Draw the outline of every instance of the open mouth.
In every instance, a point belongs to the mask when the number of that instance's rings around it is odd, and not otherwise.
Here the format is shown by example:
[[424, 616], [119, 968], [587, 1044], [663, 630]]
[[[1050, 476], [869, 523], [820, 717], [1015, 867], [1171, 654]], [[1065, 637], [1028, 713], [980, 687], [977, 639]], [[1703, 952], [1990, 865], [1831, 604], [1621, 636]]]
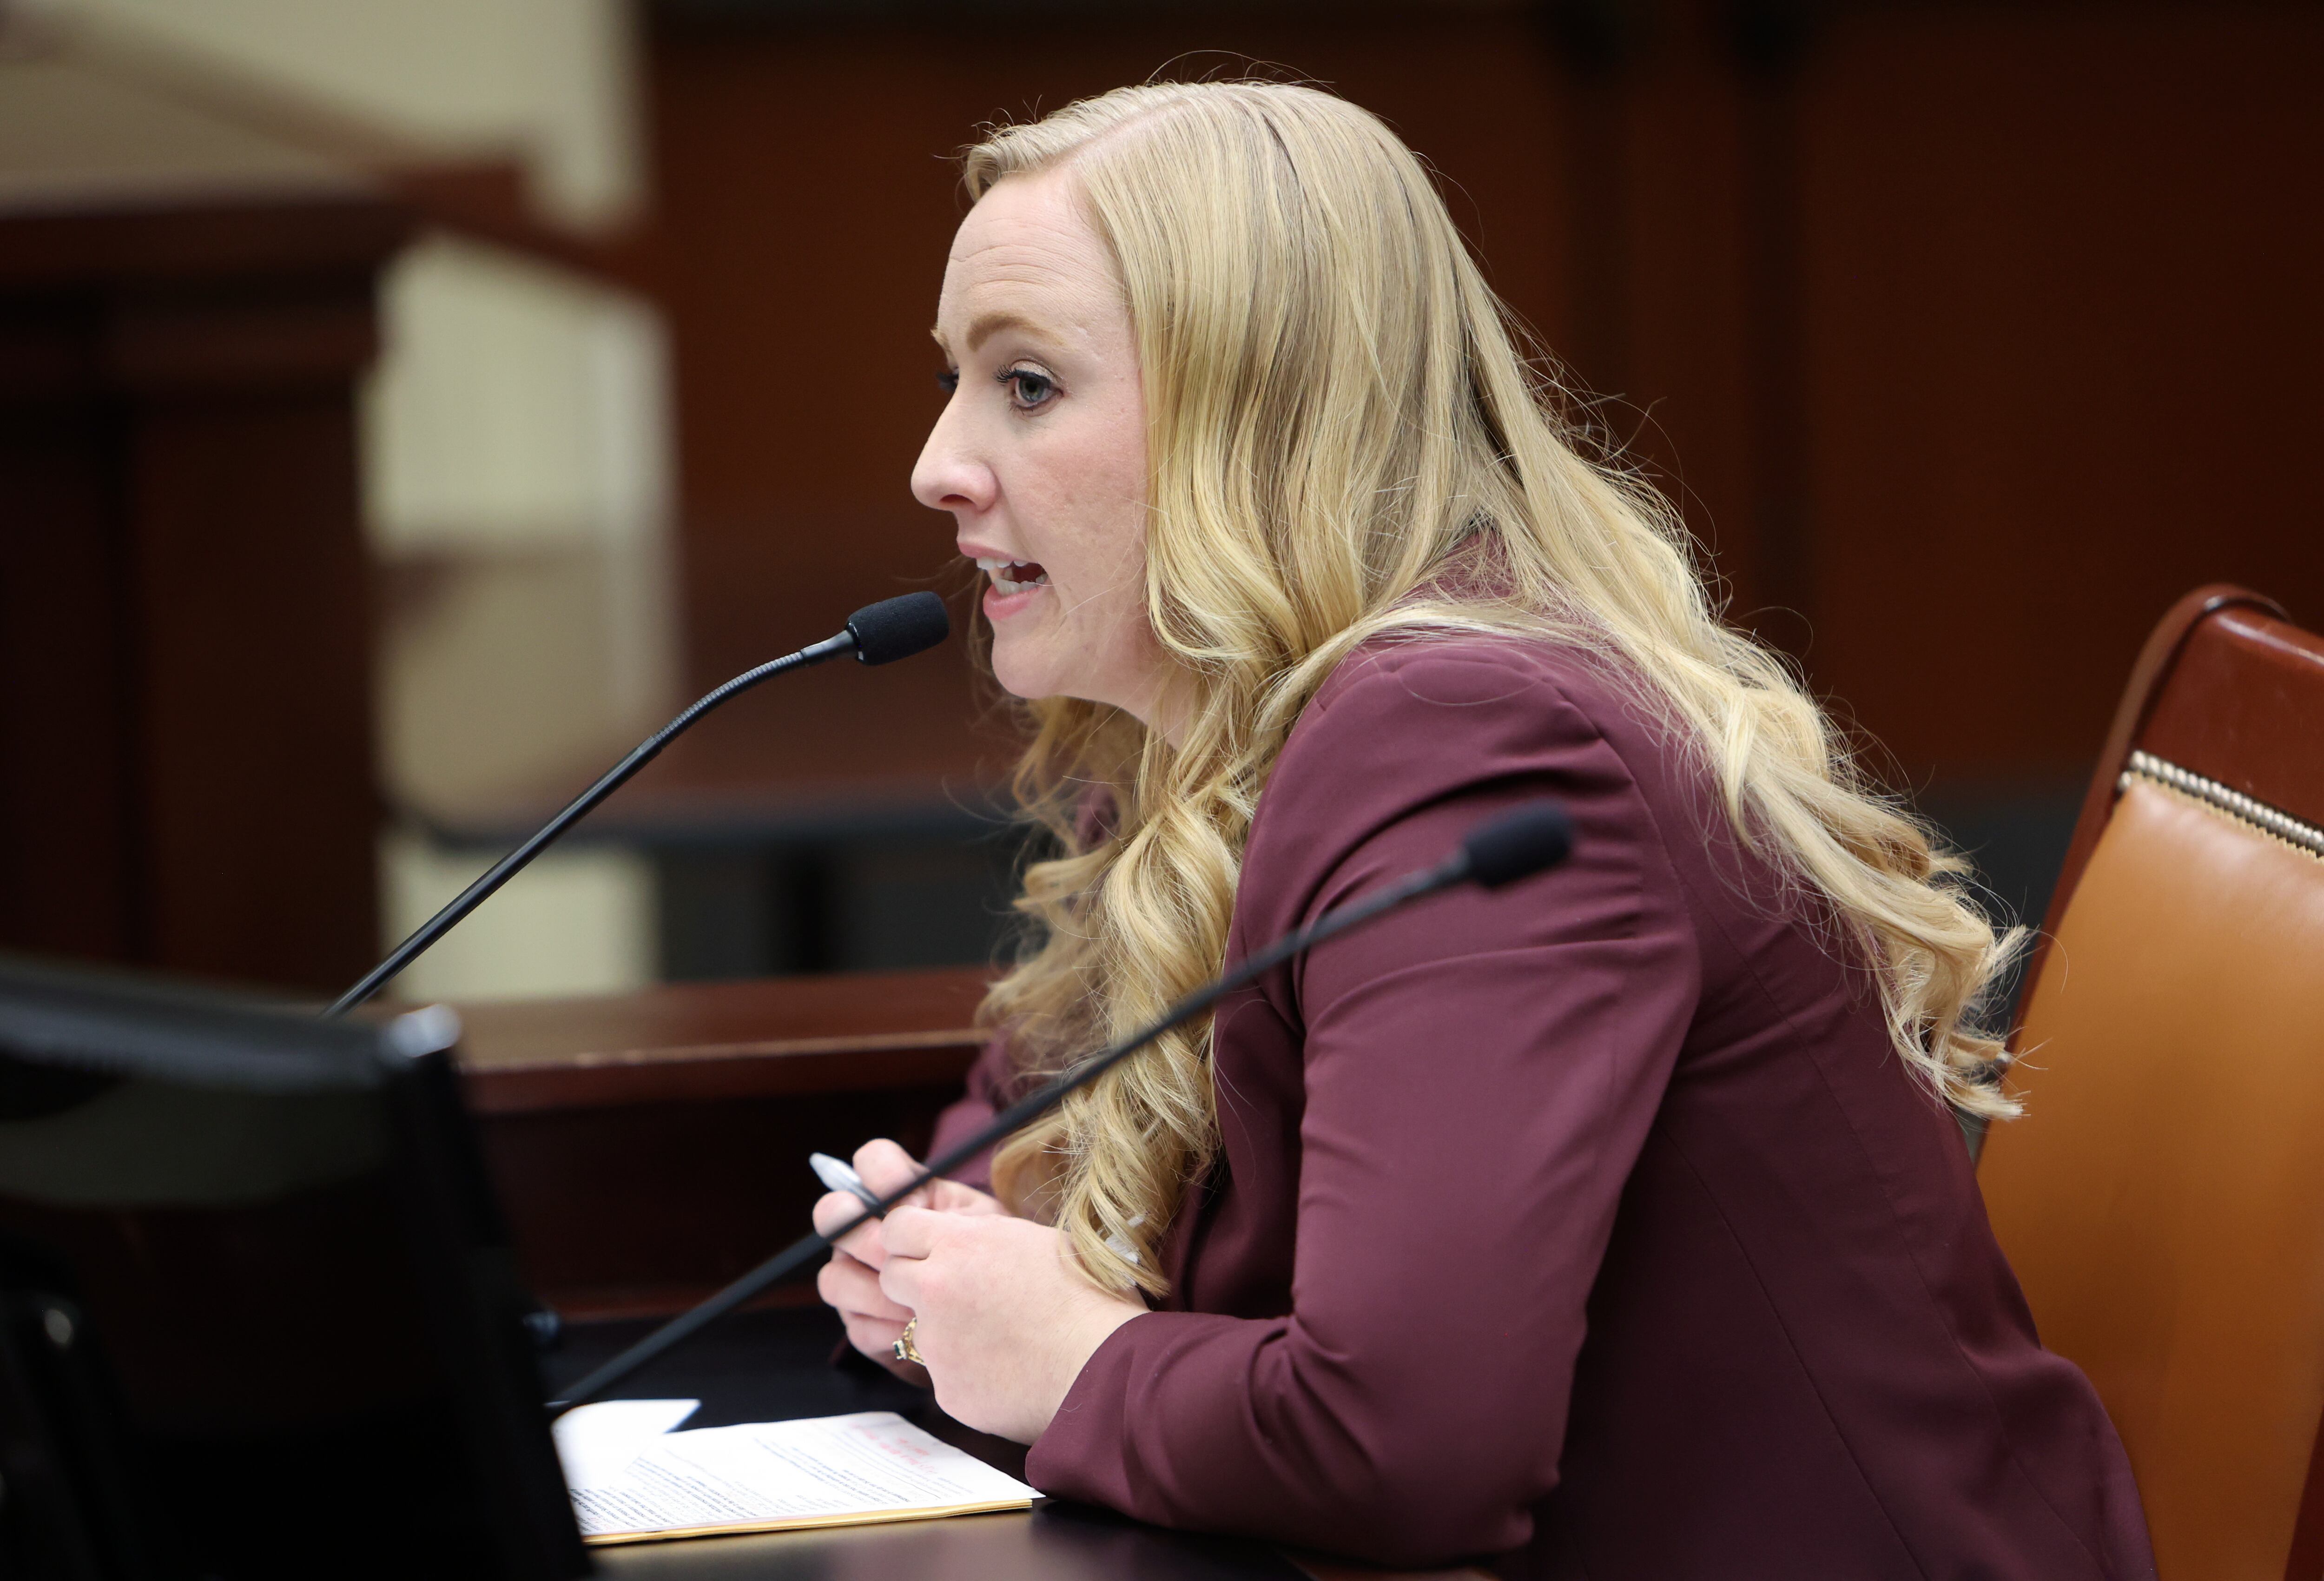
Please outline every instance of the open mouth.
[[975, 562], [979, 569], [991, 576], [995, 589], [1004, 596], [1028, 591], [1049, 584], [1044, 567], [1038, 563], [979, 557]]

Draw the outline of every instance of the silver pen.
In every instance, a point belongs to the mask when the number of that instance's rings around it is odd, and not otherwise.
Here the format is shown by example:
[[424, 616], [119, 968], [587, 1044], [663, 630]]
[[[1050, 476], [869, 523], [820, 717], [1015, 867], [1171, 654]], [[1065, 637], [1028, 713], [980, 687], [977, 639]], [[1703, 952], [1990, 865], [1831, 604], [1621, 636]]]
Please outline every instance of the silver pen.
[[848, 1163], [835, 1157], [817, 1151], [810, 1154], [809, 1164], [822, 1183], [828, 1190], [851, 1194], [862, 1202], [873, 1216], [884, 1218], [885, 1213], [878, 1197]]

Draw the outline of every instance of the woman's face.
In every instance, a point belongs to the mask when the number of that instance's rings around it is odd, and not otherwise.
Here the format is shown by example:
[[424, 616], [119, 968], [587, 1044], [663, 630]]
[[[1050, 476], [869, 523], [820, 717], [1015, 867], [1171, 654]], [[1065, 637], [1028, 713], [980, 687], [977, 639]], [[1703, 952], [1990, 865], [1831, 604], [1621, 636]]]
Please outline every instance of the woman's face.
[[953, 390], [914, 469], [912, 489], [919, 502], [954, 515], [958, 548], [987, 574], [982, 606], [993, 629], [992, 664], [1001, 685], [1021, 698], [1070, 696], [1120, 707], [1149, 723], [1167, 663], [1146, 615], [1143, 588], [1147, 479], [1143, 394], [1130, 316], [1103, 245], [1084, 217], [1070, 171], [1006, 178], [986, 192], [960, 226], [945, 272], [935, 335], [945, 358]]

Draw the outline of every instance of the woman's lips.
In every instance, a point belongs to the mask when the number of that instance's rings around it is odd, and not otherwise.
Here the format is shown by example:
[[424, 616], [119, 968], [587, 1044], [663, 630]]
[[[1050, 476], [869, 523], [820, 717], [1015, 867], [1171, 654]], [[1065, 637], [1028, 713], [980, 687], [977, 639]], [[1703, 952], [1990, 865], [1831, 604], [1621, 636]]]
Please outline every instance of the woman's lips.
[[998, 586], [988, 587], [982, 600], [982, 606], [988, 618], [999, 621], [1019, 613], [1036, 601], [1047, 588], [1047, 584], [1043, 582], [1025, 585], [1020, 592], [1003, 593]]
[[980, 569], [988, 574], [992, 580], [982, 599], [982, 607], [990, 619], [1002, 619], [1024, 608], [1049, 584], [1046, 571], [1040, 563], [981, 556], [975, 560]]

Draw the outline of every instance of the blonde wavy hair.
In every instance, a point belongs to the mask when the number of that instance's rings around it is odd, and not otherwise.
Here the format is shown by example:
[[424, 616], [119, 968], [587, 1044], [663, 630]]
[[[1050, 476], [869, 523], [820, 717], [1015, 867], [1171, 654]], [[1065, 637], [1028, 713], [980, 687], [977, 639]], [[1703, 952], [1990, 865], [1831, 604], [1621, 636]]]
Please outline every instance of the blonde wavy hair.
[[[1938, 851], [1923, 825], [1871, 790], [1836, 730], [1777, 657], [1721, 622], [1674, 513], [1641, 481], [1590, 454], [1555, 383], [1520, 356], [1521, 336], [1485, 282], [1420, 161], [1376, 116], [1328, 93], [1284, 82], [1238, 81], [1129, 87], [995, 132], [964, 157], [972, 201], [1011, 176], [1067, 167], [1117, 268], [1136, 337], [1148, 417], [1148, 615], [1173, 665], [1170, 741], [1114, 707], [1059, 698], [1026, 704], [1032, 737], [1015, 774], [1019, 803], [1062, 853], [1028, 867], [1018, 908], [1031, 922], [1025, 950], [983, 1005], [1028, 1076], [1059, 1071], [1222, 969], [1245, 839], [1262, 786], [1304, 705], [1351, 649], [1388, 633], [1526, 633], [1585, 644], [1655, 699], [1714, 779], [1738, 837], [1810, 892], [1875, 980], [1895, 1051], [1936, 1095], [1981, 1117], [2015, 1111], [1991, 1079], [2001, 1050], [1969, 1014], [2011, 949], [1961, 891], [1962, 863]], [[1174, 1032], [1005, 1145], [994, 1178], [1005, 1203], [1065, 1229], [1092, 1280], [1116, 1290], [1167, 1289], [1157, 1250], [1185, 1190], [1213, 1162], [1218, 1133], [1207, 1025]]]

